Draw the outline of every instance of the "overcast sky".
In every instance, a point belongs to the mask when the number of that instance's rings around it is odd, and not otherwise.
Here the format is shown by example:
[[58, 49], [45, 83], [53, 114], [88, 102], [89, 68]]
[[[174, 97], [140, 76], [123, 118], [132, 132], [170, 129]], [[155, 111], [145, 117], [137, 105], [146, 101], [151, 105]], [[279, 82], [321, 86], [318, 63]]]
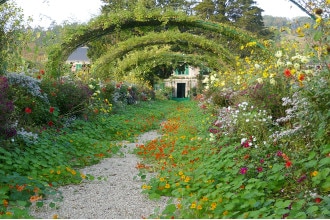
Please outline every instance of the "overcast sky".
[[[74, 22], [88, 22], [91, 18], [96, 16], [100, 14], [101, 3], [102, 4], [101, 0], [9, 0], [14, 2], [23, 9], [23, 13], [27, 16], [32, 16], [34, 21], [31, 25], [33, 26], [37, 26], [48, 27], [54, 20], [58, 25], [65, 21]], [[298, 16], [307, 16], [303, 12], [287, 0], [254, 0], [257, 2], [257, 6], [263, 9], [264, 11], [263, 15], [270, 15], [275, 16], [292, 18]]]

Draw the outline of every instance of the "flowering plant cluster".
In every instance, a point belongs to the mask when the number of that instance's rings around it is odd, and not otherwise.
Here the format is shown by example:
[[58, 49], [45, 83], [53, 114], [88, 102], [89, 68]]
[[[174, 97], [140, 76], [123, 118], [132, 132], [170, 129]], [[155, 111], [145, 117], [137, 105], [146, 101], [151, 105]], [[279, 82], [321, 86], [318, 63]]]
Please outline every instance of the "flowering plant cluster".
[[10, 138], [16, 134], [16, 130], [15, 129], [11, 127], [11, 115], [14, 110], [14, 106], [12, 100], [10, 100], [9, 95], [9, 84], [7, 78], [3, 76], [0, 76], [0, 137]]

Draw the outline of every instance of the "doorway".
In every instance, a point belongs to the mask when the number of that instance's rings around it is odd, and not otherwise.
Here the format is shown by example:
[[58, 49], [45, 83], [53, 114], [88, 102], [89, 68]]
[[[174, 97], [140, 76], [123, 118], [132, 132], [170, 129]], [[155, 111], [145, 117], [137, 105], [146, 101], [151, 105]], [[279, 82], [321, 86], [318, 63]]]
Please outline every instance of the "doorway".
[[185, 98], [186, 83], [177, 83], [177, 98]]

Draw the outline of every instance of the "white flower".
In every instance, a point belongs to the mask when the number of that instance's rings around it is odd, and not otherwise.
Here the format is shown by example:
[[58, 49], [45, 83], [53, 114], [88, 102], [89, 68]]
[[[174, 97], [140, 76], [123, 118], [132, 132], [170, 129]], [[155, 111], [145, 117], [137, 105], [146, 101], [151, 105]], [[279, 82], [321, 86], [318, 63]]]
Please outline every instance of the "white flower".
[[260, 85], [261, 84], [263, 83], [263, 79], [262, 78], [258, 78], [257, 81]]
[[282, 57], [282, 51], [278, 51], [275, 53], [275, 57], [279, 58]]
[[296, 70], [300, 70], [300, 64], [298, 63], [294, 63], [294, 67]]
[[291, 67], [293, 65], [292, 62], [288, 61], [287, 60], [286, 65], [287, 67]]
[[254, 65], [256, 69], [260, 69], [261, 66], [258, 64], [256, 64]]
[[246, 119], [246, 122], [249, 122], [249, 119]]
[[283, 62], [279, 59], [277, 62], [277, 66], [280, 67], [284, 66], [284, 62]]
[[304, 63], [304, 64], [309, 62], [310, 61], [308, 57], [304, 56], [301, 56], [301, 62]]
[[270, 84], [275, 85], [276, 85], [276, 83], [275, 79], [271, 78], [270, 80]]

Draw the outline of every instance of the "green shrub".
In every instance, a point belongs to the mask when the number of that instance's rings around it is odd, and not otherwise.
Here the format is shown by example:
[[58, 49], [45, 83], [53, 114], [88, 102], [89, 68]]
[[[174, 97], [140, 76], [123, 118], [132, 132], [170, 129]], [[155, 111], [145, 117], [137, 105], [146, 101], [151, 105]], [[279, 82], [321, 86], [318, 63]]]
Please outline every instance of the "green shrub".
[[46, 79], [41, 82], [41, 88], [44, 92], [48, 94], [48, 97], [51, 105], [58, 107], [60, 115], [65, 116], [70, 116], [74, 115], [79, 116], [83, 113], [87, 106], [89, 100], [92, 94], [91, 88], [90, 90], [87, 85], [84, 84], [80, 81], [74, 81], [62, 78], [63, 79], [56, 80], [50, 79]]

